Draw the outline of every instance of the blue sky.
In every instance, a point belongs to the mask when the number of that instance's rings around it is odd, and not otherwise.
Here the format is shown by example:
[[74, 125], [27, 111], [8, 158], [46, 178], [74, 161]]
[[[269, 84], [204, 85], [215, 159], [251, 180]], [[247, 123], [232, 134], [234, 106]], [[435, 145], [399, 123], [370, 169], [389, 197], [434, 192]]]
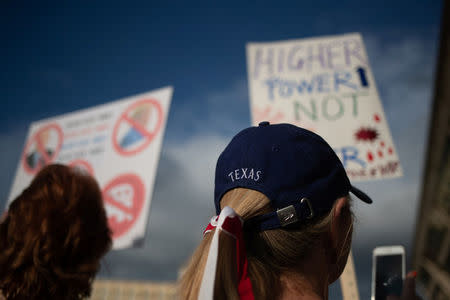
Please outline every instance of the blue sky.
[[[441, 10], [441, 1], [344, 1], [282, 1], [172, 2], [139, 4], [132, 1], [117, 3], [80, 1], [69, 3], [44, 1], [32, 3], [21, 1], [3, 1], [0, 5], [0, 28], [2, 43], [0, 50], [0, 86], [2, 108], [0, 112], [0, 163], [4, 169], [0, 176], [0, 207], [4, 207], [30, 122], [92, 106], [169, 85], [175, 86], [155, 188], [145, 249], [112, 252], [106, 259], [101, 277], [161, 280], [175, 280], [179, 266], [189, 255], [201, 237], [201, 230], [213, 212], [212, 192], [214, 163], [220, 151], [237, 131], [250, 125], [250, 117], [246, 76], [245, 43], [255, 41], [273, 41], [356, 32], [362, 34], [386, 114], [405, 174], [403, 178], [358, 184], [379, 201], [370, 208], [357, 204], [355, 208], [358, 222], [355, 234], [354, 252], [362, 300], [369, 293], [371, 248], [380, 244], [405, 244], [410, 257], [417, 201], [419, 195], [436, 60]], [[331, 293], [338, 293], [337, 286]]]

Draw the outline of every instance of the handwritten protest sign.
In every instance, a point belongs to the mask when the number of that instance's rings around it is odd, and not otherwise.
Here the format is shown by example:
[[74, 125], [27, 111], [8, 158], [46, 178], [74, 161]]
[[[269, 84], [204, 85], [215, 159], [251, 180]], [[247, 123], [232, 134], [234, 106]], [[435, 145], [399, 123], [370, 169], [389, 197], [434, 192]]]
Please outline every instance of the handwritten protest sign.
[[9, 197], [8, 203], [18, 196], [42, 167], [50, 163], [63, 163], [78, 169], [95, 177], [101, 187], [109, 224], [113, 232], [113, 248], [118, 249], [130, 247], [140, 244], [144, 238], [161, 146], [173, 88], [168, 87], [75, 112], [32, 123], [29, 132]]
[[263, 120], [273, 123], [291, 123], [315, 132], [325, 138], [339, 156], [351, 180], [355, 181], [397, 177], [402, 176], [402, 171], [378, 94], [373, 76], [361, 36], [356, 33], [335, 36], [265, 43], [247, 43], [247, 57], [248, 77], [252, 119], [254, 126]]

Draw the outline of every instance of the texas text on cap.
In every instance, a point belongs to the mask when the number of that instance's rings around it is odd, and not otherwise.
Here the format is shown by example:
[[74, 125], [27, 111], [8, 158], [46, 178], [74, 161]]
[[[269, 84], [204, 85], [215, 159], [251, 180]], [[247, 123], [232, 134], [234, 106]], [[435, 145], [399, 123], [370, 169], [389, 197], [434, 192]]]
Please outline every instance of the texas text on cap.
[[221, 154], [217, 162], [215, 178], [215, 205], [218, 216], [220, 212], [220, 200], [225, 193], [234, 188], [241, 187], [256, 190], [264, 194], [270, 199], [272, 206], [276, 211], [253, 218], [246, 222], [257, 230], [267, 230], [286, 226], [324, 215], [330, 211], [336, 198], [346, 196], [350, 192], [366, 203], [372, 203], [370, 197], [360, 190], [351, 185], [344, 168], [341, 162], [333, 150], [324, 139], [314, 133], [290, 124], [277, 124], [271, 125], [267, 122], [262, 122], [256, 127], [250, 127], [239, 132], [231, 141]]

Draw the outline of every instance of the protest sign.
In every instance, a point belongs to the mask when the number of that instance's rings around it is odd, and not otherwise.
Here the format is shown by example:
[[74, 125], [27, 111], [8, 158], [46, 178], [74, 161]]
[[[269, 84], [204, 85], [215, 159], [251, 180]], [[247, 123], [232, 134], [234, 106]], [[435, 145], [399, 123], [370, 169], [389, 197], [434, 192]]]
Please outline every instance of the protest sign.
[[42, 167], [50, 163], [60, 163], [72, 166], [95, 177], [101, 187], [109, 224], [113, 234], [113, 249], [120, 249], [143, 244], [153, 189], [163, 136], [172, 94], [172, 87], [166, 87], [161, 89], [115, 101], [110, 103], [31, 123], [25, 145], [9, 197], [8, 203], [18, 196]]
[[312, 131], [322, 136], [333, 148], [341, 160], [351, 180], [356, 181], [398, 177], [402, 175], [402, 170], [378, 93], [361, 36], [356, 33], [343, 35], [265, 43], [247, 43], [247, 62], [252, 121], [254, 125], [262, 121], [269, 121], [273, 123], [290, 123]]

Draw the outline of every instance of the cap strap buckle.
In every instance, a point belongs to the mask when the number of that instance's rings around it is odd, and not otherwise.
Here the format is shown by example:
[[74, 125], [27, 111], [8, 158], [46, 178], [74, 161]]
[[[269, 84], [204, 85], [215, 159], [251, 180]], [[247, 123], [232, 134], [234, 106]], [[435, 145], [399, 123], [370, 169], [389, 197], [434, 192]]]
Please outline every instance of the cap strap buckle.
[[293, 205], [288, 206], [281, 209], [277, 210], [277, 215], [281, 226], [284, 227], [291, 224], [296, 223], [298, 220], [297, 214], [295, 209]]
[[314, 211], [310, 202], [308, 198], [302, 198], [300, 202], [303, 204], [305, 202], [306, 202], [310, 211], [310, 215], [305, 218], [310, 219], [314, 217]]

